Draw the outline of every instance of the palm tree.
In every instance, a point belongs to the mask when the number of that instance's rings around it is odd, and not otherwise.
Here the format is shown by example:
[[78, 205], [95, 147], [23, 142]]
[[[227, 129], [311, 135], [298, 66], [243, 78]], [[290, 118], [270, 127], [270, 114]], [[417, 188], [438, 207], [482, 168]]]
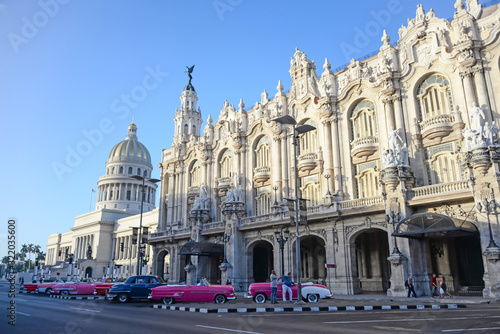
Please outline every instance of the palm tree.
[[9, 258], [8, 256], [4, 256], [2, 259], [1, 263], [3, 264], [7, 264], [9, 262]]
[[34, 251], [34, 246], [33, 244], [29, 244], [28, 246], [28, 250], [29, 256], [28, 254], [29, 265], [29, 269], [31, 269], [31, 255]]
[[[23, 272], [25, 269], [25, 253], [21, 252], [19, 252], [15, 254], [15, 259], [19, 261], [22, 261], [23, 265]], [[22, 245], [25, 246], [27, 245]], [[22, 252], [22, 247], [21, 250]]]
[[22, 255], [18, 257], [18, 259], [22, 259], [23, 263], [23, 269], [25, 268], [25, 264], [24, 263], [26, 256], [27, 252], [28, 254], [29, 249], [28, 245], [24, 244], [21, 246], [20, 253], [18, 253], [18, 254]]

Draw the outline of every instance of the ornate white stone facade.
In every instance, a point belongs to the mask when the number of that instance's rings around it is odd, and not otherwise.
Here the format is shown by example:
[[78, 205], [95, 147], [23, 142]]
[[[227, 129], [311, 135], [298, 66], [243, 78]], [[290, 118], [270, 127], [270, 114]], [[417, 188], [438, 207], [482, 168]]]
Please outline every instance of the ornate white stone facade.
[[[150, 244], [154, 246], [153, 271], [175, 281], [193, 283], [202, 276], [224, 283], [228, 275], [238, 290], [245, 290], [250, 282], [267, 280], [271, 269], [281, 269], [280, 250], [274, 232], [283, 228], [291, 230], [290, 238], [285, 245], [285, 270], [295, 272], [295, 228], [290, 223], [286, 198], [293, 198], [296, 186], [307, 201], [307, 225], [300, 225], [301, 255], [301, 275], [303, 280], [324, 279], [335, 293], [386, 292], [391, 295], [405, 295], [403, 280], [411, 273], [415, 277], [418, 294], [430, 294], [430, 274], [440, 272], [447, 277], [449, 289], [457, 293], [482, 293], [486, 296], [500, 296], [500, 271], [499, 250], [490, 244], [489, 226], [496, 241], [500, 236], [497, 215], [491, 206], [479, 208], [476, 203], [500, 198], [499, 189], [498, 103], [496, 96], [500, 88], [500, 9], [497, 4], [484, 8], [474, 0], [457, 0], [453, 21], [439, 18], [419, 5], [415, 16], [399, 29], [399, 39], [395, 45], [384, 31], [379, 54], [361, 62], [353, 59], [347, 67], [334, 73], [327, 58], [318, 77], [316, 63], [298, 48], [290, 61], [291, 88], [287, 93], [280, 81], [274, 98], [264, 91], [260, 101], [247, 110], [242, 100], [237, 107], [225, 101], [216, 121], [210, 115], [201, 136], [201, 116], [194, 87], [190, 84], [182, 91], [181, 109], [176, 110], [174, 144], [162, 152], [158, 231], [150, 235]], [[299, 124], [313, 125], [316, 130], [299, 135], [296, 172], [289, 128], [271, 120], [275, 117], [289, 114]], [[165, 269], [165, 255], [171, 260], [168, 275]], [[325, 264], [336, 264], [336, 269], [325, 269]], [[295, 171], [300, 179], [297, 186], [294, 181]]]

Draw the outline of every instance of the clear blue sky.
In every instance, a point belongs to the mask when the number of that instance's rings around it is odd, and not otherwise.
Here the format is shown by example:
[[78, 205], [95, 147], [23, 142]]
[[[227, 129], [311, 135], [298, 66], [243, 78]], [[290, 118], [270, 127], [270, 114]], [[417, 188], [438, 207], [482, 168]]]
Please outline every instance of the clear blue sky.
[[[186, 66], [196, 64], [192, 82], [197, 92], [204, 121], [210, 113], [216, 120], [225, 98], [236, 106], [242, 97], [248, 109], [258, 101], [263, 90], [274, 96], [278, 80], [282, 80], [286, 92], [290, 89], [289, 62], [297, 46], [316, 62], [319, 76], [326, 56], [334, 68], [378, 49], [381, 45], [382, 29], [386, 29], [393, 42], [397, 41], [399, 27], [415, 16], [417, 4], [422, 2], [426, 11], [433, 7], [438, 17], [449, 18], [453, 16], [455, 0], [312, 1], [210, 0], [166, 1], [96, 0], [48, 0], [34, 1], [2, 0], [0, 5], [0, 110], [2, 117], [0, 136], [1, 176], [0, 191], [0, 256], [6, 255], [7, 219], [13, 216], [18, 222], [18, 251], [22, 243], [40, 244], [44, 250], [48, 234], [68, 232], [74, 223], [74, 217], [89, 212], [91, 189], [97, 189], [96, 181], [105, 173], [105, 164], [111, 148], [126, 137], [128, 123], [135, 117], [139, 139], [150, 151], [154, 168], [153, 177], [159, 177], [160, 150], [172, 146], [174, 109], [180, 105], [179, 96], [187, 81]], [[142, 82], [149, 72], [156, 72], [157, 81]], [[80, 159], [67, 157], [70, 150], [80, 151]], [[85, 132], [94, 133], [93, 144], [87, 139]], [[102, 137], [94, 134], [104, 123], [108, 124], [100, 131]], [[136, 99], [127, 102], [126, 97], [135, 94]], [[92, 211], [95, 207], [95, 193], [92, 200]]]

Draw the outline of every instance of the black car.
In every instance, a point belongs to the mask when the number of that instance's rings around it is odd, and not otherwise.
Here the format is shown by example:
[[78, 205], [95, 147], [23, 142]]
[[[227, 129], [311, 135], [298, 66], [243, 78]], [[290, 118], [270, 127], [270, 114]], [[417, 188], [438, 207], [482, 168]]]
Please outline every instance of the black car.
[[150, 275], [141, 275], [137, 276], [132, 276], [127, 279], [123, 284], [118, 284], [114, 285], [106, 295], [106, 299], [109, 301], [117, 300], [123, 303], [128, 302], [131, 298], [140, 299], [147, 299], [150, 293], [152, 288], [162, 285], [166, 285], [165, 281], [161, 277]]

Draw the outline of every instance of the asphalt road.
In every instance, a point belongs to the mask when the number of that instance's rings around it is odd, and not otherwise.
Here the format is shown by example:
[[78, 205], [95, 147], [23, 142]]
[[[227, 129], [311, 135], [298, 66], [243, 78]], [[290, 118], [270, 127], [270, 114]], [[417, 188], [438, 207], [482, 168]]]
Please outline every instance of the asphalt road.
[[55, 299], [37, 295], [25, 294], [16, 294], [16, 327], [9, 325], [7, 316], [9, 303], [7, 284], [0, 284], [0, 333], [83, 333], [87, 334], [114, 333], [201, 333], [206, 334], [215, 333], [278, 334], [305, 333], [436, 333], [500, 333], [500, 304], [480, 304], [470, 305], [465, 309], [443, 310], [398, 310], [326, 312], [245, 313], [209, 314], [153, 309], [150, 301], [121, 304], [104, 301]]

